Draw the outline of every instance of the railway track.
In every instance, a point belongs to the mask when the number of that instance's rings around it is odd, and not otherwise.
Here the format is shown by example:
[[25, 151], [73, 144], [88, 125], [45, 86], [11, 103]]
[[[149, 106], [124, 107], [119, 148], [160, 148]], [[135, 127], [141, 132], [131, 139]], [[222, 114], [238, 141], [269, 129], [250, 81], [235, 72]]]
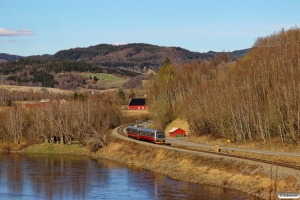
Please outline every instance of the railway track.
[[[275, 161], [266, 160], [262, 159], [236, 155], [223, 153], [219, 152], [214, 152], [205, 150], [193, 149], [187, 147], [179, 146], [181, 147], [176, 146], [172, 146], [172, 148], [177, 149], [187, 150], [192, 152], [196, 152], [209, 154], [221, 156], [229, 157], [246, 160], [251, 161], [259, 162], [271, 165], [283, 167], [292, 169], [296, 170], [300, 170], [300, 166], [287, 163], [286, 163]], [[122, 125], [124, 126], [120, 126], [117, 130], [118, 134], [127, 137], [127, 135], [124, 131], [125, 127], [127, 127], [127, 125]]]

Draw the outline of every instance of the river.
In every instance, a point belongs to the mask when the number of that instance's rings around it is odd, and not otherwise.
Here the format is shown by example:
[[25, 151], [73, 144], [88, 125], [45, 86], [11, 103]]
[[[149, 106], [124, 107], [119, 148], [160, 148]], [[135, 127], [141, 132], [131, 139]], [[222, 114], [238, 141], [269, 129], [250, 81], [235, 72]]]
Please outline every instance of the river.
[[58, 155], [30, 154], [21, 154], [13, 153], [11, 154], [0, 154], [0, 199], [3, 200], [7, 199], [11, 200], [16, 199], [105, 199], [128, 199], [132, 200], [163, 199], [205, 199], [224, 200], [255, 199], [246, 194], [235, 190], [225, 189], [218, 187], [189, 183], [171, 179], [161, 174], [138, 168], [130, 167], [117, 163], [104, 160], [94, 160], [88, 157], [80, 156]]

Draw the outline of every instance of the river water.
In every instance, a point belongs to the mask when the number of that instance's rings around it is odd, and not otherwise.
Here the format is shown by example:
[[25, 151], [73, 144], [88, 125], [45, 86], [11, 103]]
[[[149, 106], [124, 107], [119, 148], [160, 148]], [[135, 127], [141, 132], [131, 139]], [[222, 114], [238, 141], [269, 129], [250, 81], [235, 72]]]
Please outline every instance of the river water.
[[129, 167], [121, 164], [104, 160], [94, 160], [87, 157], [79, 156], [28, 154], [0, 154], [0, 200], [11, 199], [90, 199], [128, 199], [133, 200], [162, 199], [212, 199], [216, 200], [247, 199], [254, 199], [246, 194], [238, 191], [225, 189], [218, 187], [195, 184], [174, 180], [160, 174], [138, 168]]

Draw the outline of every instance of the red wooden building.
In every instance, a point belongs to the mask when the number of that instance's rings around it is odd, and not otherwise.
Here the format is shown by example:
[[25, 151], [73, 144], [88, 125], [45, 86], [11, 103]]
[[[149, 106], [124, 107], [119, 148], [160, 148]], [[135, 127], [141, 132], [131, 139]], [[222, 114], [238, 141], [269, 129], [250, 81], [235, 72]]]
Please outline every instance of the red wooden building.
[[169, 131], [171, 137], [186, 137], [188, 134], [189, 133], [184, 130], [180, 128], [175, 127], [173, 128]]
[[128, 105], [128, 109], [131, 110], [147, 110], [146, 101], [146, 99], [144, 98], [132, 98], [129, 103]]
[[[26, 108], [41, 107], [45, 107], [46, 105], [51, 103], [53, 105], [57, 105], [60, 103], [56, 100], [52, 100], [52, 101], [49, 99], [43, 99], [39, 102], [35, 101], [34, 103], [34, 101], [30, 102], [26, 102], [22, 104], [22, 107]], [[64, 99], [63, 101], [65, 101]]]
[[37, 102], [26, 102], [22, 104], [22, 107], [27, 108], [39, 107], [39, 103]]

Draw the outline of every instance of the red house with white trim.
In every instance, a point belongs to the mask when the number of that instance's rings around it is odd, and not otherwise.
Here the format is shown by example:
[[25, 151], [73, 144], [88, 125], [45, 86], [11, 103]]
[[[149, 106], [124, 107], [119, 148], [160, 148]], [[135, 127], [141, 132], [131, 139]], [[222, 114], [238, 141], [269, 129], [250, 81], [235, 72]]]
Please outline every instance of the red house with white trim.
[[170, 133], [170, 137], [186, 137], [188, 134], [189, 133], [184, 130], [180, 128], [175, 127], [173, 128], [168, 132]]
[[144, 98], [132, 98], [129, 103], [128, 105], [128, 109], [131, 110], [146, 110], [148, 109], [146, 105], [146, 99]]

